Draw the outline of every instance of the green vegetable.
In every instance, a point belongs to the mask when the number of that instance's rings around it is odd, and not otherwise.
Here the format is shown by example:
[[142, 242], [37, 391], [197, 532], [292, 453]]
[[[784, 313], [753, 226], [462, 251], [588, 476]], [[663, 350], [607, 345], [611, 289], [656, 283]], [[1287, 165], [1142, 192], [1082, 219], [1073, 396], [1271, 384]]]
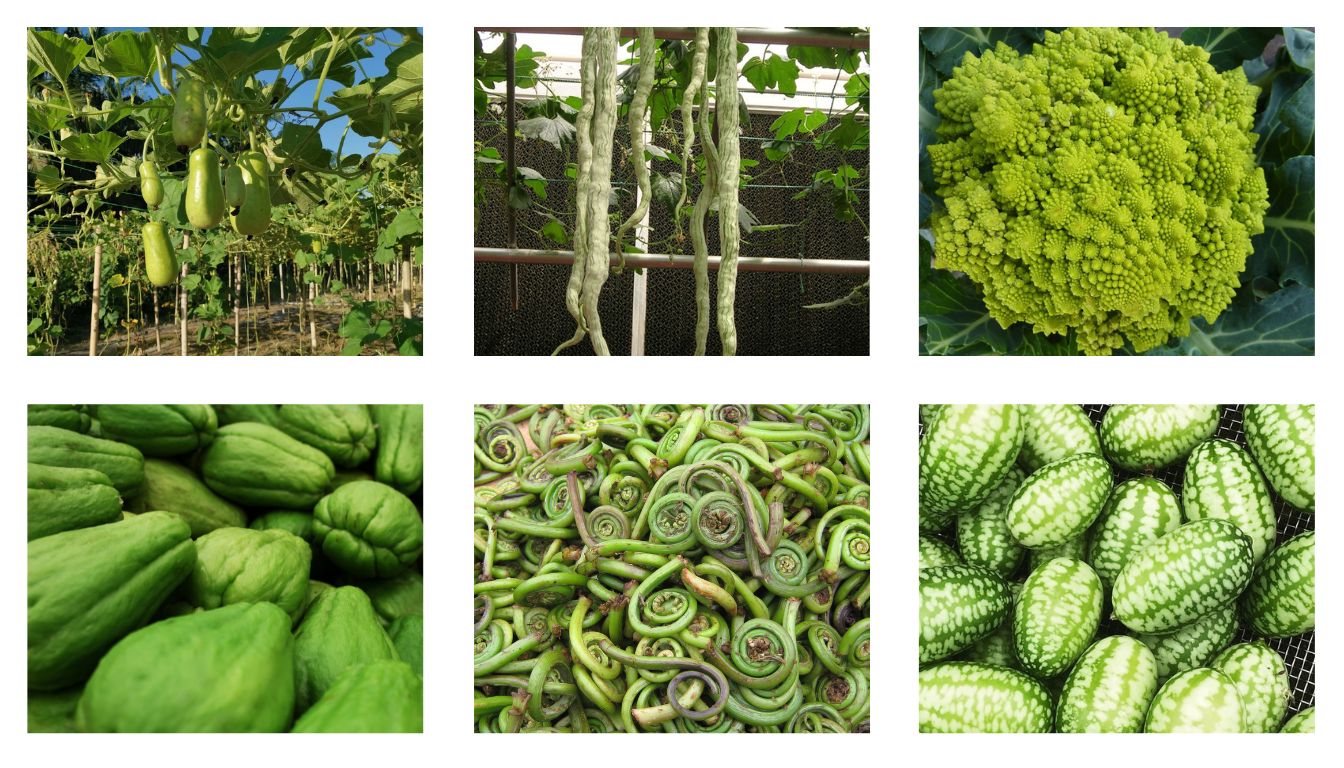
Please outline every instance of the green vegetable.
[[721, 258], [718, 270], [718, 289], [716, 299], [717, 323], [724, 355], [735, 355], [737, 346], [734, 307], [737, 265], [740, 247], [739, 199], [740, 189], [740, 143], [739, 139], [740, 99], [738, 87], [738, 64], [737, 29], [732, 27], [715, 28], [716, 46], [715, 117], [718, 133], [716, 179], [718, 186], [716, 198], [719, 220], [719, 245]]
[[376, 611], [384, 623], [390, 623], [399, 618], [411, 615], [422, 614], [424, 609], [424, 584], [422, 574], [409, 570], [393, 578], [369, 580], [357, 584], [369, 597]]
[[54, 534], [28, 542], [28, 688], [35, 690], [55, 690], [84, 681], [105, 652], [119, 639], [145, 622], [190, 572], [197, 556], [186, 524], [168, 513], [152, 512], [114, 523]]
[[141, 492], [129, 501], [130, 510], [137, 512], [158, 510], [171, 512], [185, 520], [190, 527], [193, 537], [198, 537], [220, 528], [244, 526], [246, 522], [246, 516], [241, 508], [217, 495], [190, 470], [174, 462], [158, 459], [147, 459], [144, 465], [145, 480]]
[[243, 190], [243, 199], [240, 207], [230, 204], [230, 208], [237, 207], [237, 211], [230, 214], [230, 222], [237, 233], [244, 235], [259, 235], [266, 231], [270, 223], [271, 213], [269, 164], [264, 154], [254, 151], [239, 154], [236, 167], [241, 166], [241, 178]]
[[156, 208], [161, 204], [164, 198], [163, 187], [158, 175], [157, 164], [153, 161], [146, 160], [140, 163], [138, 169], [142, 197], [147, 206], [151, 209]]
[[1040, 679], [1052, 678], [1068, 670], [1091, 642], [1098, 628], [1101, 616], [1102, 586], [1095, 572], [1085, 562], [1067, 558], [1056, 558], [1032, 573], [1025, 582], [1014, 606], [1014, 638], [1016, 654], [1024, 670]]
[[207, 105], [204, 85], [200, 81], [184, 78], [179, 83], [175, 96], [172, 120], [172, 129], [174, 142], [179, 149], [185, 149], [201, 143], [205, 136], [207, 125]]
[[1026, 404], [1018, 406], [1023, 417], [1024, 437], [1022, 450], [1017, 460], [1029, 474], [1048, 464], [1074, 455], [1102, 453], [1096, 427], [1079, 405], [1036, 405]]
[[175, 253], [164, 223], [160, 221], [150, 221], [145, 223], [142, 230], [142, 243], [145, 255], [146, 274], [153, 286], [160, 287], [171, 285], [176, 281], [178, 267]]
[[364, 463], [371, 455], [376, 445], [377, 437], [367, 405], [317, 405], [295, 404], [280, 406], [276, 427], [290, 436], [327, 454], [338, 468], [352, 468]]
[[1244, 731], [1245, 715], [1236, 686], [1222, 672], [1207, 668], [1198, 668], [1179, 673], [1164, 684], [1154, 698], [1147, 716], [1145, 731], [1156, 733], [1201, 732], [1234, 733]]
[[1007, 583], [995, 573], [980, 567], [965, 565], [948, 565], [920, 569], [919, 575], [920, 614], [919, 659], [921, 664], [944, 659], [964, 649], [1000, 626], [1012, 609], [1012, 596]]
[[1206, 519], [1185, 524], [1131, 556], [1119, 573], [1113, 588], [1113, 609], [1116, 617], [1133, 631], [1154, 634], [1167, 633], [1189, 624], [1226, 605], [1243, 592], [1252, 575], [1252, 558], [1250, 542], [1236, 526], [1223, 520]]
[[1112, 405], [1105, 414], [1099, 431], [1105, 456], [1117, 466], [1131, 472], [1142, 472], [1164, 468], [1185, 459], [1195, 446], [1214, 435], [1219, 419], [1219, 407], [1215, 405]]
[[1008, 579], [1022, 561], [1025, 550], [1012, 535], [1007, 522], [1008, 508], [1016, 490], [1026, 477], [1019, 468], [1013, 467], [1000, 484], [976, 507], [957, 516], [957, 539], [962, 556], [967, 564], [985, 567]]
[[29, 463], [27, 473], [27, 512], [28, 518], [27, 537], [29, 541], [56, 533], [114, 522], [121, 519], [122, 507], [120, 496], [108, 477], [98, 470], [46, 466]]
[[408, 495], [414, 494], [421, 487], [423, 480], [423, 405], [370, 405], [372, 417], [377, 430], [377, 453], [373, 479], [391, 486]]
[[1248, 537], [1252, 545], [1253, 561], [1258, 564], [1274, 544], [1276, 537], [1276, 517], [1267, 487], [1251, 456], [1233, 441], [1213, 439], [1200, 444], [1191, 454], [1185, 468], [1182, 495], [1186, 519], [1191, 521], [1209, 518], [1223, 519], [1233, 523]]
[[1094, 454], [1072, 456], [1047, 465], [1033, 473], [1017, 488], [1008, 507], [1006, 521], [1011, 534], [1021, 545], [1033, 549], [1043, 549], [1060, 545], [1080, 537], [1100, 514], [1113, 485], [1111, 468], [1101, 456]]
[[1315, 405], [1246, 405], [1243, 420], [1247, 444], [1269, 483], [1284, 500], [1298, 509], [1313, 511], [1315, 504]]
[[236, 162], [225, 170], [224, 179], [224, 197], [226, 206], [230, 209], [231, 214], [244, 204], [246, 193], [244, 183], [242, 166]]
[[83, 690], [82, 686], [49, 693], [40, 693], [28, 692], [28, 733], [70, 733], [76, 731], [75, 718], [75, 711]]
[[1216, 319], [1236, 293], [1254, 235], [1261, 233], [1269, 199], [1264, 171], [1257, 167], [1253, 128], [1258, 92], [1239, 65], [1221, 73], [1208, 63], [1208, 53], [1153, 29], [1072, 28], [1059, 33], [1046, 31], [1044, 41], [1024, 56], [1002, 43], [976, 57], [968, 52], [951, 77], [933, 92], [940, 142], [928, 146], [933, 179], [944, 206], [931, 216], [936, 267], [966, 273], [982, 290], [989, 313], [1003, 328], [1022, 322], [1041, 334], [1073, 333], [1081, 352], [1104, 355], [1127, 345], [1140, 353], [1187, 334], [1193, 318]]
[[1213, 660], [1210, 666], [1222, 672], [1237, 688], [1244, 711], [1246, 733], [1274, 733], [1286, 715], [1291, 690], [1287, 670], [1279, 653], [1262, 642], [1236, 644], [1226, 649]]
[[90, 679], [77, 710], [77, 726], [84, 732], [277, 732], [286, 730], [292, 719], [295, 696], [294, 664], [295, 642], [290, 633], [289, 616], [272, 603], [240, 603], [213, 610], [162, 620], [127, 636], [107, 653]]
[[594, 351], [600, 355], [609, 355], [598, 313], [598, 296], [608, 277], [609, 264], [611, 173], [615, 124], [617, 116], [616, 71], [617, 30], [609, 27], [584, 28], [580, 70], [581, 107], [576, 118], [576, 220], [573, 235], [575, 256], [566, 290], [566, 309], [577, 325], [573, 336], [559, 345], [553, 355], [578, 343], [591, 332]]
[[217, 430], [217, 419], [213, 408], [208, 405], [154, 405], [124, 404], [120, 405], [100, 405], [95, 407], [93, 413], [98, 420], [105, 438], [129, 444], [139, 449], [146, 457], [173, 457], [193, 452], [210, 444]]
[[221, 496], [248, 506], [303, 510], [311, 508], [325, 493], [334, 475], [335, 469], [326, 454], [300, 442], [273, 427], [258, 422], [238, 422], [219, 429], [215, 440], [205, 452], [201, 461], [201, 473], [207, 485]]
[[356, 587], [334, 587], [319, 594], [307, 611], [294, 636], [294, 662], [297, 712], [302, 713], [324, 696], [348, 669], [382, 659], [397, 659], [395, 647], [380, 623], [367, 596]]
[[1107, 590], [1111, 588], [1125, 563], [1137, 552], [1180, 526], [1182, 519], [1180, 503], [1170, 488], [1160, 480], [1149, 477], [1139, 477], [1124, 481], [1113, 489], [1099, 518], [1093, 528], [1086, 558], [1098, 574]]
[[313, 517], [311, 513], [285, 510], [277, 510], [260, 515], [251, 520], [248, 527], [255, 530], [284, 530], [311, 544], [313, 536]]
[[262, 531], [233, 527], [217, 529], [196, 540], [197, 554], [196, 563], [182, 591], [188, 603], [208, 610], [236, 603], [274, 602], [296, 621], [307, 597], [311, 551], [305, 542], [287, 531]]
[[98, 470], [109, 478], [120, 494], [127, 497], [139, 490], [144, 482], [144, 457], [140, 451], [131, 446], [54, 427], [31, 425], [28, 429], [28, 462], [44, 465]]
[[926, 733], [1047, 733], [1051, 728], [1053, 704], [1050, 694], [1041, 683], [1018, 671], [996, 666], [967, 662], [950, 662], [919, 671], [919, 731]]
[[92, 424], [91, 418], [80, 405], [63, 405], [31, 404], [27, 407], [27, 422], [29, 426], [50, 426], [82, 433], [88, 433]]
[[188, 172], [186, 181], [185, 206], [187, 217], [192, 226], [198, 229], [209, 229], [219, 224], [224, 214], [223, 192], [219, 174], [219, 158], [213, 150], [202, 148], [194, 151], [189, 155]]
[[423, 544], [423, 525], [417, 509], [407, 497], [389, 486], [371, 481], [357, 481], [342, 486], [320, 500], [314, 510], [314, 546], [346, 573], [357, 578], [386, 578], [398, 575], [419, 558]]
[[1014, 464], [1023, 441], [1023, 430], [1021, 417], [1016, 405], [944, 405], [925, 430], [919, 449], [919, 478], [921, 514], [954, 517], [956, 512], [978, 505], [1000, 484]]
[[964, 562], [952, 546], [934, 537], [921, 534], [919, 538], [919, 565], [920, 569], [940, 565], [958, 565]]
[[423, 677], [423, 627], [424, 619], [422, 614], [417, 613], [403, 616], [395, 620], [388, 629], [389, 636], [392, 640], [397, 652], [398, 658], [408, 663], [417, 675]]
[[1266, 637], [1286, 637], [1303, 633], [1313, 628], [1315, 623], [1314, 596], [1314, 531], [1309, 531], [1284, 541], [1261, 562], [1242, 599], [1242, 609], [1252, 631]]
[[270, 404], [234, 404], [232, 405], [215, 405], [214, 407], [217, 413], [219, 425], [224, 426], [238, 422], [253, 421], [276, 427], [279, 419], [277, 406]]
[[[657, 42], [652, 27], [639, 27], [637, 36], [639, 52], [638, 79], [627, 110], [629, 136], [631, 144], [630, 157], [635, 176], [638, 192], [635, 210], [618, 226], [615, 235], [615, 253], [620, 260], [619, 270], [624, 268], [624, 238], [631, 228], [643, 221], [649, 212], [651, 195], [650, 164], [646, 154], [644, 137], [649, 106], [649, 101], [656, 75]], [[736, 69], [736, 55], [732, 61]]]
[[1135, 733], [1143, 730], [1145, 716], [1158, 685], [1156, 662], [1152, 653], [1143, 643], [1126, 636], [1108, 636], [1098, 640], [1085, 650], [1068, 676], [1060, 693], [1056, 715], [1056, 729], [1062, 733]]
[[1281, 733], [1314, 733], [1314, 707], [1309, 707], [1299, 712], [1286, 722], [1279, 731]]
[[293, 733], [374, 733], [383, 732], [418, 733], [423, 731], [423, 682], [409, 665], [400, 661], [378, 661], [356, 667], [345, 673], [336, 684], [295, 723]]
[[1235, 605], [1230, 605], [1214, 611], [1208, 615], [1170, 633], [1161, 635], [1141, 634], [1137, 636], [1153, 653], [1156, 660], [1158, 681], [1163, 682], [1179, 672], [1200, 667], [1209, 666], [1212, 659], [1232, 642], [1237, 630], [1237, 617]]

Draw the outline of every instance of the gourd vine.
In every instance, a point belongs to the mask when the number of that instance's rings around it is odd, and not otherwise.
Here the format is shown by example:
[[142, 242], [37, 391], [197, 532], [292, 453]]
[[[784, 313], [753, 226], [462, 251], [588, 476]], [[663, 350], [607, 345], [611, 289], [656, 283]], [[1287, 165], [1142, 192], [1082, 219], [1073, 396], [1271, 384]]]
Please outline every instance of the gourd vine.
[[674, 210], [674, 218], [676, 229], [676, 238], [679, 242], [682, 237], [681, 220], [683, 207], [687, 198], [687, 176], [695, 138], [695, 130], [693, 110], [696, 100], [699, 96], [706, 73], [709, 27], [699, 27], [696, 31], [690, 78], [684, 91], [680, 108], [683, 128], [683, 151], [681, 161], [681, 188], [680, 195]]
[[649, 211], [651, 191], [649, 163], [646, 157], [644, 135], [649, 98], [655, 79], [657, 45], [651, 27], [639, 28], [638, 42], [639, 48], [639, 80], [630, 104], [628, 120], [631, 140], [631, 157], [638, 188], [638, 199], [636, 209], [618, 228], [616, 234], [616, 251], [620, 260], [616, 273], [623, 271], [625, 260], [623, 243], [625, 235], [630, 228], [642, 221]]
[[[705, 355], [709, 325], [709, 299], [708, 250], [705, 231], [705, 219], [714, 202], [717, 191], [718, 155], [709, 123], [709, 100], [708, 77], [701, 79], [699, 88], [701, 108], [698, 119], [705, 165], [705, 178], [692, 213], [691, 233], [694, 256], [694, 272], [697, 315], [695, 356]], [[709, 51], [708, 28], [702, 28], [697, 33], [697, 47], [703, 37], [706, 59]]]
[[600, 355], [609, 355], [598, 315], [598, 297], [608, 275], [610, 227], [608, 208], [611, 189], [611, 159], [616, 118], [616, 28], [595, 27], [584, 30], [581, 63], [581, 87], [583, 102], [578, 119], [576, 138], [578, 149], [576, 200], [575, 258], [567, 288], [566, 306], [576, 323], [575, 335], [555, 349], [555, 354], [580, 342], [586, 334], [591, 334], [594, 351]]

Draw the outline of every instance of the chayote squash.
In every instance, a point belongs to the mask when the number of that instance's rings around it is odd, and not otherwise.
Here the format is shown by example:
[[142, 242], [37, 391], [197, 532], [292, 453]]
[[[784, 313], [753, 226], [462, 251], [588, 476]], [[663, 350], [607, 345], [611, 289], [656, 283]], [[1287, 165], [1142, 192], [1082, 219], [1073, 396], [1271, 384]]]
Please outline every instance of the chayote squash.
[[423, 479], [423, 404], [388, 404], [370, 406], [378, 434], [378, 444], [374, 479], [394, 487], [408, 495], [415, 493], [421, 487]]
[[400, 617], [389, 627], [388, 631], [400, 659], [410, 664], [417, 675], [423, 677], [423, 615], [417, 613]]
[[29, 426], [28, 431], [28, 462], [44, 465], [98, 470], [107, 476], [122, 496], [130, 496], [139, 490], [144, 480], [144, 458], [142, 453], [132, 446], [79, 433], [74, 431], [48, 426]]
[[335, 685], [296, 722], [293, 731], [311, 733], [418, 733], [423, 731], [423, 682], [407, 663], [399, 661], [377, 661], [355, 667], [342, 675]]
[[136, 446], [146, 457], [172, 457], [187, 454], [206, 446], [213, 440], [218, 427], [216, 414], [210, 405], [105, 404], [95, 406], [94, 415], [98, 419], [103, 437]]
[[423, 545], [423, 525], [418, 511], [411, 500], [392, 487], [373, 481], [356, 481], [340, 487], [319, 501], [314, 511], [314, 547], [345, 572], [355, 578], [389, 578], [403, 572], [420, 557]]
[[308, 512], [285, 510], [278, 510], [265, 513], [254, 518], [250, 523], [248, 527], [255, 530], [285, 530], [311, 544], [313, 537], [313, 515]]
[[89, 680], [76, 711], [76, 725], [83, 732], [277, 732], [286, 730], [292, 721], [294, 698], [294, 646], [288, 614], [272, 603], [238, 603], [213, 610], [167, 619], [150, 625], [125, 637], [106, 654]]
[[28, 688], [38, 690], [54, 690], [84, 681], [110, 646], [143, 623], [190, 573], [197, 554], [186, 522], [167, 512], [150, 512], [120, 522], [58, 533], [28, 543]]
[[246, 528], [221, 528], [201, 536], [196, 542], [197, 552], [196, 563], [182, 590], [186, 600], [193, 605], [208, 609], [236, 603], [270, 602], [279, 605], [296, 622], [307, 596], [311, 553], [308, 543], [284, 530], [259, 531]]
[[323, 593], [334, 588], [331, 584], [315, 579], [309, 578], [307, 593], [300, 611], [300, 622], [306, 616], [307, 612], [319, 596]]
[[98, 470], [63, 467], [52, 467], [29, 463], [27, 481], [28, 541], [60, 532], [115, 522], [121, 519], [122, 506], [120, 496], [109, 478]]
[[231, 405], [214, 405], [220, 427], [239, 422], [259, 422], [275, 427], [278, 420], [278, 406], [271, 404], [233, 404]]
[[80, 686], [52, 692], [29, 693], [27, 710], [28, 716], [28, 733], [68, 733], [75, 732], [75, 710], [84, 688]]
[[379, 660], [397, 658], [394, 646], [378, 619], [366, 594], [356, 587], [345, 586], [331, 588], [320, 593], [308, 609], [295, 634], [295, 687], [298, 712], [305, 711], [328, 691], [345, 671], [351, 667]]
[[252, 507], [309, 510], [325, 494], [336, 471], [326, 454], [291, 437], [273, 427], [257, 422], [238, 422], [219, 429], [215, 440], [202, 456], [201, 471], [206, 484], [217, 493], [233, 501]]
[[145, 481], [142, 492], [128, 502], [132, 511], [167, 511], [178, 515], [187, 521], [195, 538], [217, 529], [246, 526], [246, 516], [242, 508], [216, 494], [189, 469], [173, 462], [160, 459], [146, 459], [144, 466]]
[[93, 421], [81, 405], [31, 404], [27, 406], [27, 422], [29, 426], [51, 426], [87, 434]]
[[288, 404], [280, 406], [276, 426], [290, 436], [325, 453], [337, 467], [347, 469], [359, 466], [371, 456], [376, 444], [376, 434], [367, 405], [335, 405]]
[[376, 579], [361, 582], [357, 585], [367, 593], [375, 609], [386, 625], [404, 616], [423, 613], [423, 577], [418, 571], [409, 570], [399, 575], [386, 579]]

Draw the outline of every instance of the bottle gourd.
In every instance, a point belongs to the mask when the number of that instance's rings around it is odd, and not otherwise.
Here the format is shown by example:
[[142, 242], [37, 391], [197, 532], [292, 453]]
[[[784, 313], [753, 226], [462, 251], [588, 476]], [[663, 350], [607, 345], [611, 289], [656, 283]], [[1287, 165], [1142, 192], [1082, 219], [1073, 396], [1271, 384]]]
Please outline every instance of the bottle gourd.
[[259, 235], [268, 228], [271, 214], [268, 162], [262, 152], [252, 151], [241, 154], [238, 158], [237, 164], [241, 169], [243, 192], [243, 200], [241, 206], [230, 217], [233, 228], [241, 235]]
[[205, 90], [203, 84], [196, 80], [184, 79], [180, 83], [176, 94], [172, 122], [173, 135], [175, 144], [182, 149], [197, 145], [203, 140], [206, 132], [206, 109]]
[[188, 219], [194, 228], [207, 229], [219, 224], [224, 214], [223, 190], [220, 179], [218, 156], [213, 150], [202, 148], [192, 152], [189, 159], [185, 205]]
[[142, 162], [139, 167], [140, 186], [142, 197], [149, 208], [155, 208], [162, 203], [164, 195], [162, 184], [159, 178], [156, 163], [148, 160]]
[[144, 226], [142, 232], [146, 264], [146, 273], [152, 285], [159, 287], [170, 285], [175, 281], [177, 273], [177, 265], [174, 251], [164, 223], [159, 221], [149, 221]]

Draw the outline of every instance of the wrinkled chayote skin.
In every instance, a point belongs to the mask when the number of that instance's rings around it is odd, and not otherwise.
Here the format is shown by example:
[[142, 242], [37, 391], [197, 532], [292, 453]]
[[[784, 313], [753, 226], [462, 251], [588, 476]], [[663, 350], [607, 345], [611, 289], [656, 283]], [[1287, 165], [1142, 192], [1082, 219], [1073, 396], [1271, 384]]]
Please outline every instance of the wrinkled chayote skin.
[[343, 571], [354, 578], [389, 578], [401, 574], [420, 557], [423, 547], [423, 524], [415, 504], [402, 493], [387, 485], [372, 481], [355, 481], [342, 486], [320, 500], [314, 510], [314, 546]]
[[241, 603], [160, 621], [126, 636], [103, 657], [85, 689], [76, 711], [76, 725], [83, 732], [279, 732], [287, 729], [294, 715], [294, 645], [288, 614], [273, 603]]
[[209, 609], [236, 603], [270, 602], [279, 606], [296, 622], [304, 605], [308, 590], [311, 551], [307, 543], [285, 530], [255, 530], [247, 528], [221, 528], [196, 539], [197, 557], [195, 566], [185, 585], [186, 598], [191, 604]]
[[344, 673], [336, 684], [295, 723], [294, 732], [325, 733], [419, 732], [423, 731], [423, 685], [420, 678], [406, 663], [399, 661], [378, 661], [355, 667]]
[[398, 656], [392, 641], [380, 622], [366, 594], [356, 587], [343, 586], [328, 589], [320, 593], [309, 607], [295, 634], [295, 660], [294, 673], [298, 711], [302, 713], [333, 687], [344, 672], [353, 667], [379, 660], [396, 660]]

